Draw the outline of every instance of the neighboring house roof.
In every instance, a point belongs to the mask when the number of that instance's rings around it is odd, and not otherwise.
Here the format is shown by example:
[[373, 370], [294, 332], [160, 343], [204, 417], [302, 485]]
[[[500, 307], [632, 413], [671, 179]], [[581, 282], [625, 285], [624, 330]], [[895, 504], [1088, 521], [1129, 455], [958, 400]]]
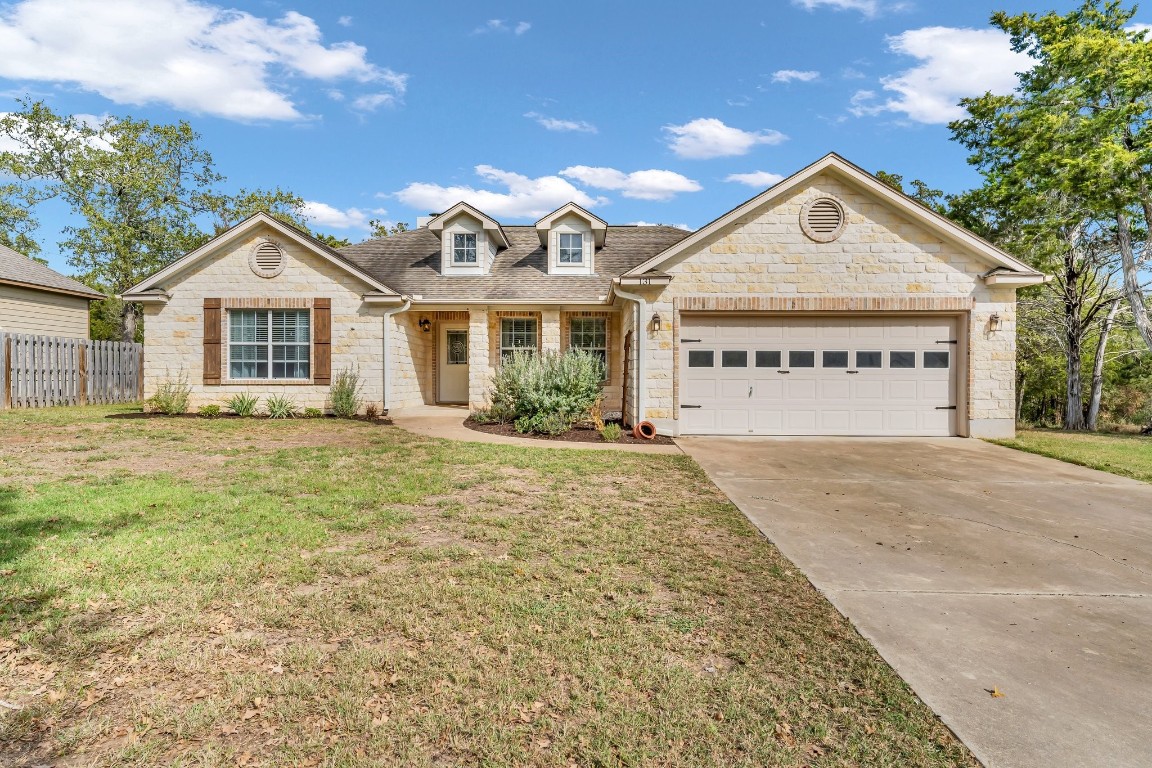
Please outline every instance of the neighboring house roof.
[[47, 266], [0, 244], [0, 283], [10, 284], [53, 292], [80, 296], [92, 299], [104, 298], [103, 294], [53, 270]]
[[261, 225], [268, 226], [281, 235], [293, 240], [341, 269], [357, 278], [383, 296], [397, 296], [396, 292], [336, 250], [312, 236], [265, 213], [261, 212], [250, 217], [127, 290], [121, 296], [128, 300], [146, 300], [150, 298], [163, 298], [166, 294], [161, 289], [165, 280], [186, 270], [202, 259], [214, 253], [225, 244], [245, 235]]
[[340, 248], [340, 253], [396, 290], [424, 301], [522, 301], [539, 300], [598, 301], [608, 295], [614, 278], [688, 236], [688, 231], [666, 226], [609, 226], [605, 246], [597, 251], [595, 258], [596, 276], [548, 275], [548, 254], [541, 244], [535, 225], [502, 227], [510, 246], [497, 252], [489, 274], [472, 276], [444, 276], [441, 272], [441, 245], [435, 234], [423, 228]]
[[802, 186], [821, 173], [829, 172], [869, 191], [884, 200], [916, 222], [938, 235], [962, 246], [984, 259], [989, 265], [1017, 274], [1019, 284], [1044, 282], [1044, 275], [978, 236], [881, 181], [876, 177], [835, 153], [829, 154], [716, 219], [652, 258], [645, 261], [629, 271], [627, 276], [640, 276], [654, 270], [660, 270], [690, 255], [691, 249], [723, 229], [760, 208], [779, 200]]

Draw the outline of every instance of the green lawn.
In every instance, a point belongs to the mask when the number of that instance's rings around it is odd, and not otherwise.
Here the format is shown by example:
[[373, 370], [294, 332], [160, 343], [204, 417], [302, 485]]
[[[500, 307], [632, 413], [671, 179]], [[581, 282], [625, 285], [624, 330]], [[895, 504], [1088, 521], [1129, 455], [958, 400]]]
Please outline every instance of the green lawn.
[[1027, 430], [1021, 429], [1014, 440], [993, 441], [1001, 445], [1152, 483], [1152, 437], [1127, 434], [1105, 434], [1043, 430]]
[[177, 765], [472, 766], [975, 766], [975, 761], [866, 643], [685, 457], [453, 443], [359, 422], [107, 418], [129, 409], [89, 408], [0, 413], [0, 700], [23, 708], [0, 707], [0, 765]]

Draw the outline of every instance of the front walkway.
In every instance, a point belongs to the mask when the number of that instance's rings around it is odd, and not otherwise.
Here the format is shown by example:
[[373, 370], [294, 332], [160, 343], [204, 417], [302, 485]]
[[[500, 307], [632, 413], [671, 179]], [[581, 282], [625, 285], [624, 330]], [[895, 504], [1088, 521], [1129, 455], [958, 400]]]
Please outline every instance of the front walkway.
[[586, 450], [612, 450], [656, 454], [683, 454], [677, 445], [657, 445], [577, 442], [513, 437], [491, 434], [467, 428], [463, 424], [469, 412], [465, 406], [414, 406], [389, 410], [389, 416], [397, 426], [415, 434], [461, 441], [509, 445], [536, 448], [556, 448]]
[[1131, 767], [1152, 765], [1149, 713], [1152, 707], [1152, 485], [972, 440], [944, 439], [685, 438], [681, 444], [711, 478], [845, 616], [989, 768]]

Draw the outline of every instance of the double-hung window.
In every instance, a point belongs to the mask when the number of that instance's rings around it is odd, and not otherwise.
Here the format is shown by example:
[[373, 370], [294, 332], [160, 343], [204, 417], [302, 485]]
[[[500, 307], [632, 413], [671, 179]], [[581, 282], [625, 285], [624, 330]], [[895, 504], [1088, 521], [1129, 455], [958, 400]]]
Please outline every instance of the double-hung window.
[[519, 351], [536, 352], [538, 345], [538, 326], [536, 318], [502, 318], [501, 322], [500, 343], [501, 361], [507, 360], [514, 352]]
[[570, 319], [569, 332], [569, 347], [575, 349], [581, 349], [599, 358], [603, 367], [603, 376], [607, 380], [607, 319], [603, 317], [582, 318], [574, 317]]
[[453, 236], [453, 264], [474, 264], [478, 263], [477, 251], [477, 235], [473, 233], [455, 233]]
[[583, 235], [579, 233], [561, 233], [559, 236], [559, 247], [558, 260], [560, 264], [583, 264]]
[[265, 379], [300, 380], [310, 378], [310, 315], [308, 310], [230, 310], [229, 315], [229, 378], [234, 379]]

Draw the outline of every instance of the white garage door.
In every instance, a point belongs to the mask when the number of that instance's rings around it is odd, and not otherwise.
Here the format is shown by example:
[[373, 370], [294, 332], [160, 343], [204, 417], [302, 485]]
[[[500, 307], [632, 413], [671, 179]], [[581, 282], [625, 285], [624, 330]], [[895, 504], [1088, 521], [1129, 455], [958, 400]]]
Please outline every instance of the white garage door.
[[849, 317], [794, 319], [782, 317], [683, 316], [680, 335], [680, 427], [682, 434], [841, 435], [895, 435], [946, 436], [956, 434], [956, 322], [950, 318]]

